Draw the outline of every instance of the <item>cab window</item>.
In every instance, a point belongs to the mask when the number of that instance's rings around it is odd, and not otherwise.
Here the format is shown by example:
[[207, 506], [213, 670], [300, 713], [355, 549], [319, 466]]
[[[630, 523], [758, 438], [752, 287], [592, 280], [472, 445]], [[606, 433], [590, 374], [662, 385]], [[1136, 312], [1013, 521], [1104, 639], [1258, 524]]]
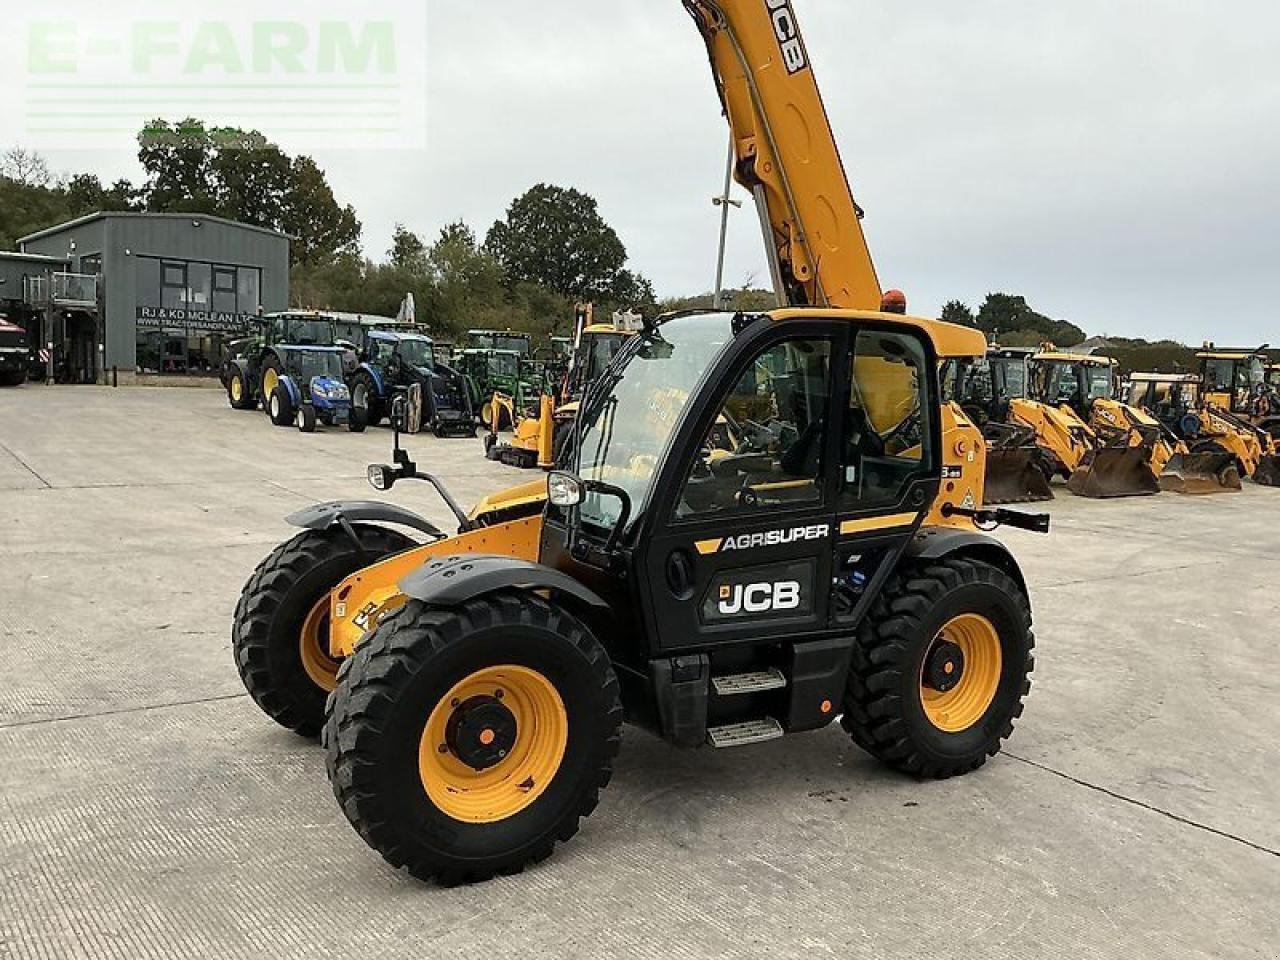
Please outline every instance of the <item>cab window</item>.
[[912, 483], [933, 474], [936, 442], [930, 434], [930, 420], [926, 413], [930, 400], [930, 371], [928, 359], [918, 340], [895, 333], [864, 331], [856, 335], [851, 360], [849, 407], [844, 426], [841, 501], [841, 511], [860, 511], [899, 504]]
[[675, 512], [678, 518], [693, 519], [722, 514], [740, 514], [822, 503], [823, 499], [824, 456], [827, 434], [828, 410], [832, 388], [831, 373], [832, 343], [826, 340], [798, 339], [778, 343], [759, 354], [742, 374], [711, 425], [687, 477]]

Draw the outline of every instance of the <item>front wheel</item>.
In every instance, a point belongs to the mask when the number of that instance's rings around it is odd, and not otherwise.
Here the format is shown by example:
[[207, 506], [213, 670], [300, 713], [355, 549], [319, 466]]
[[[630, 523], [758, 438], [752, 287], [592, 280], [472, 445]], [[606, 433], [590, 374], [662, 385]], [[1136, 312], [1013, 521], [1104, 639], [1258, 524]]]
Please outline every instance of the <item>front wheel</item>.
[[310, 404], [304, 404], [298, 408], [296, 417], [298, 429], [304, 433], [312, 433], [316, 432], [318, 419], [317, 412], [314, 406]]
[[359, 544], [340, 526], [324, 531], [304, 531], [277, 548], [259, 565], [244, 587], [233, 617], [232, 638], [233, 655], [245, 688], [261, 709], [279, 724], [303, 736], [316, 737], [323, 723], [325, 699], [335, 686], [339, 663], [329, 655], [329, 592], [355, 571], [416, 546], [416, 542], [396, 530], [355, 523], [352, 527]]
[[508, 593], [475, 600], [454, 609], [435, 609], [415, 600], [383, 621], [344, 666], [327, 708], [324, 738], [328, 776], [341, 808], [360, 835], [392, 865], [407, 868], [417, 878], [449, 884], [478, 881], [515, 872], [550, 855], [556, 842], [568, 840], [596, 806], [599, 792], [609, 782], [621, 735], [622, 711], [618, 683], [605, 650], [584, 624], [564, 610], [533, 594]]
[[844, 702], [843, 725], [858, 745], [891, 767], [917, 777], [942, 779], [970, 772], [998, 753], [1022, 713], [1034, 664], [1030, 609], [1022, 588], [1003, 571], [982, 561], [947, 559], [902, 571], [888, 584], [859, 630]]
[[291, 397], [284, 384], [278, 384], [268, 396], [266, 401], [267, 411], [270, 419], [273, 424], [280, 427], [288, 426], [294, 422], [294, 409]]

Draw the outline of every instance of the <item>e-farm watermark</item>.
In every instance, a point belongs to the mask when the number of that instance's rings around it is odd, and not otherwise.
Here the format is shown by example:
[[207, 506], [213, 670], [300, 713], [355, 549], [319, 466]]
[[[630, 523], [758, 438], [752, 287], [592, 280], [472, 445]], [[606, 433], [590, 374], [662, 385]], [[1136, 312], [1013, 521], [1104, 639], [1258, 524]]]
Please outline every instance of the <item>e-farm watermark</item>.
[[328, 0], [225, 0], [218, 4], [186, 2], [112, 4], [72, 0], [39, 6], [18, 18], [18, 30], [8, 34], [25, 41], [25, 56], [8, 57], [0, 70], [6, 95], [0, 108], [0, 124], [15, 142], [34, 148], [131, 148], [136, 135], [152, 120], [199, 119], [212, 126], [255, 129], [294, 148], [423, 148], [426, 130], [426, 0], [363, 0], [358, 4]]

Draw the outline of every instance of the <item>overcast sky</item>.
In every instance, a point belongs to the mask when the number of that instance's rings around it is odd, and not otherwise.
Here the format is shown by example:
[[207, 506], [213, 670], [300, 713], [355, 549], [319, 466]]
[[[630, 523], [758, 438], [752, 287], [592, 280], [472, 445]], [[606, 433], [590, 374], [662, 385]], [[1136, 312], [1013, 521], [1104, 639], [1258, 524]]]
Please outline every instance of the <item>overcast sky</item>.
[[[913, 312], [932, 315], [951, 297], [976, 305], [989, 290], [1023, 293], [1037, 309], [1099, 333], [1244, 343], [1280, 340], [1280, 5], [1264, 0], [1083, 0], [1054, 4], [1007, 0], [794, 0], [883, 280], [908, 291]], [[415, 36], [399, 37], [401, 54], [427, 58], [427, 150], [355, 150], [352, 143], [314, 151], [342, 200], [354, 204], [364, 222], [366, 251], [381, 256], [398, 220], [429, 238], [447, 221], [464, 218], [482, 235], [515, 195], [540, 180], [580, 188], [594, 195], [630, 250], [633, 267], [651, 278], [662, 296], [703, 292], [712, 286], [718, 217], [709, 200], [720, 189], [727, 138], [700, 40], [678, 0], [485, 0], [430, 0], [425, 48]], [[767, 280], [756, 219], [746, 209], [734, 215], [728, 271], [730, 283]], [[55, 167], [138, 177], [130, 152], [52, 152]], [[229, 0], [218, 8], [224, 18], [263, 6]], [[209, 119], [238, 123], [234, 108]]]

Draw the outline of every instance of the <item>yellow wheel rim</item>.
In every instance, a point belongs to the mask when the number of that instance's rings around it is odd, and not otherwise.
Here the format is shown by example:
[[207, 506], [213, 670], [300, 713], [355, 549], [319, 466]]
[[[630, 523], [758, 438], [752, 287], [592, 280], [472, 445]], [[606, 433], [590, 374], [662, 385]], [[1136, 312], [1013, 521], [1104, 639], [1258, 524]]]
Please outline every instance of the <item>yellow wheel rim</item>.
[[[494, 823], [515, 815], [533, 804], [552, 782], [563, 760], [568, 740], [568, 717], [562, 700], [554, 685], [539, 672], [520, 666], [496, 666], [475, 672], [454, 686], [435, 706], [426, 723], [419, 749], [420, 779], [432, 803], [450, 818], [467, 823]], [[460, 759], [474, 743], [464, 742], [462, 732], [476, 708], [507, 711], [515, 736], [497, 762], [483, 770]], [[474, 739], [485, 746], [494, 745], [495, 730], [481, 728]]]
[[231, 384], [231, 391], [232, 399], [237, 403], [242, 400], [243, 392], [243, 386], [241, 378], [238, 375], [233, 377]]
[[263, 399], [268, 401], [278, 385], [279, 381], [279, 375], [275, 369], [271, 368], [266, 371], [263, 380]]
[[[922, 665], [919, 685], [922, 704], [928, 718], [935, 727], [947, 733], [962, 733], [977, 724], [987, 712], [995, 698], [1002, 674], [1003, 657], [998, 631], [988, 619], [976, 614], [964, 614], [949, 621], [940, 631]], [[941, 682], [955, 684], [945, 691], [938, 689]], [[954, 654], [957, 648], [963, 663], [956, 662]], [[959, 681], [952, 679], [958, 671]]]
[[336, 680], [341, 661], [331, 657], [329, 650], [330, 595], [326, 593], [322, 599], [313, 607], [304, 622], [299, 641], [301, 661], [305, 672], [315, 685], [326, 692], [332, 692], [336, 687]]

